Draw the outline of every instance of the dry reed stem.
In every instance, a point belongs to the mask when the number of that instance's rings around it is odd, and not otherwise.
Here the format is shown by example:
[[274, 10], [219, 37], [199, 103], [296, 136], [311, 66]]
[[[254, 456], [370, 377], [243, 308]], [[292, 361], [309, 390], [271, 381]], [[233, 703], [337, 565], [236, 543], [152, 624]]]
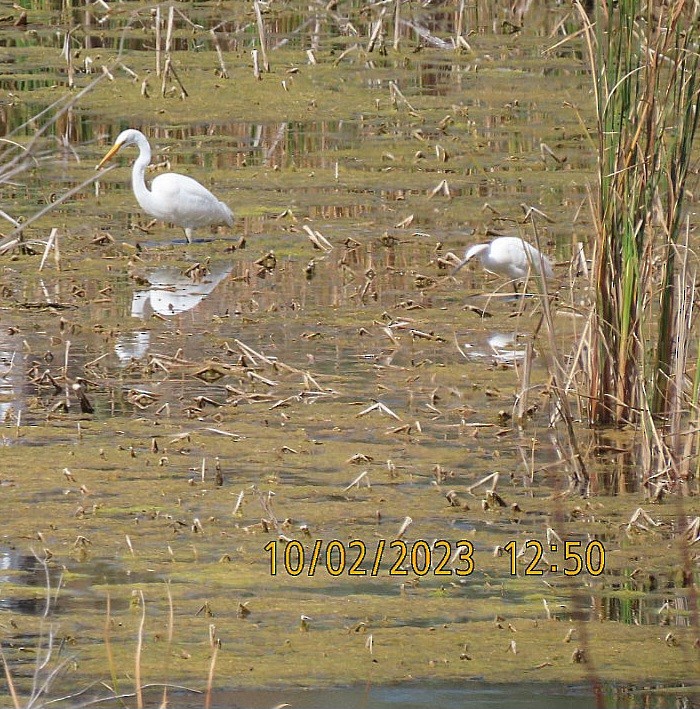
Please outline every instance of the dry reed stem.
[[262, 65], [265, 72], [269, 74], [270, 68], [269, 61], [268, 61], [266, 49], [265, 29], [259, 0], [254, 0], [254, 9], [255, 13], [260, 45], [260, 49], [262, 60]]
[[517, 395], [514, 407], [514, 417], [520, 429], [524, 426], [526, 411], [528, 407], [529, 394], [531, 377], [532, 361], [534, 357], [534, 347], [532, 341], [528, 341], [526, 345], [525, 354], [522, 367], [519, 374], [519, 378], [521, 385], [520, 393]]
[[224, 79], [228, 79], [229, 77], [224, 60], [223, 54], [215, 31], [213, 28], [210, 32], [217, 55], [219, 63], [220, 69], [220, 77]]
[[371, 488], [367, 469], [358, 475], [350, 484], [343, 488], [343, 492], [348, 492], [351, 488], [356, 487], [359, 489], [360, 483], [364, 480], [366, 488]]
[[165, 52], [166, 57], [170, 57], [172, 44], [172, 40], [174, 24], [174, 6], [170, 5], [168, 9], [168, 17], [166, 29]]
[[[567, 392], [560, 384], [560, 373], [566, 373], [555, 337], [555, 329], [547, 283], [545, 278], [537, 278], [541, 291], [541, 302], [543, 310], [543, 320], [546, 324], [547, 335], [549, 347], [545, 354], [547, 361], [550, 378], [550, 387], [554, 392], [559, 410], [565, 425], [568, 446], [570, 451], [568, 458], [573, 468], [573, 480], [582, 495], [588, 494], [589, 478], [584, 459], [578, 444], [573, 417], [571, 413]], [[541, 255], [541, 246], [536, 221], [532, 218], [532, 223], [535, 239], [535, 244]], [[541, 260], [539, 272], [544, 273], [544, 264]]]
[[118, 694], [118, 681], [112, 648], [110, 631], [111, 627], [111, 597], [108, 591], [106, 601], [106, 613], [104, 629], [104, 634], [103, 634], [108, 665], [109, 670], [112, 681], [113, 689], [114, 694]]
[[19, 237], [27, 227], [85, 188], [87, 186], [100, 179], [108, 172], [117, 166], [111, 166], [97, 174], [85, 180], [80, 184], [63, 194], [54, 201], [29, 218], [12, 231], [0, 245], [0, 255], [3, 255], [20, 243]]
[[463, 33], [464, 15], [465, 7], [465, 0], [459, 0], [459, 4], [455, 29], [455, 42], [457, 46], [459, 46], [460, 40], [464, 38], [462, 37]]
[[386, 9], [387, 8], [383, 7], [380, 13], [379, 17], [374, 24], [373, 27], [366, 50], [370, 54], [374, 49], [381, 32], [383, 28], [383, 19], [386, 13]]
[[347, 56], [353, 52], [359, 50], [359, 44], [355, 44], [345, 49], [334, 61], [332, 65], [338, 66], [343, 59]]
[[155, 64], [156, 78], [161, 76], [161, 32], [162, 19], [161, 16], [161, 6], [157, 4], [155, 11]]
[[41, 272], [48, 257], [50, 251], [53, 246], [55, 241], [57, 242], [57, 237], [58, 229], [54, 227], [51, 230], [49, 238], [47, 241], [45, 250], [43, 255], [39, 266], [38, 271]]
[[397, 52], [399, 48], [400, 36], [400, 16], [401, 4], [402, 0], [395, 0], [394, 19], [393, 49]]
[[142, 611], [141, 617], [138, 630], [136, 651], [135, 654], [135, 666], [134, 670], [135, 692], [137, 705], [137, 709], [143, 709], [143, 691], [141, 679], [141, 660], [143, 645], [143, 637], [146, 613], [144, 596], [143, 591], [139, 589], [139, 598], [141, 603]]
[[1, 646], [0, 647], [0, 660], [2, 660], [9, 692], [15, 709], [23, 709], [16, 691], [10, 670]]
[[498, 472], [494, 472], [489, 474], [482, 478], [465, 489], [468, 494], [473, 494], [473, 490], [485, 484], [490, 482], [492, 483], [489, 491], [494, 492], [497, 486], [500, 474]]
[[251, 52], [251, 55], [253, 63], [253, 74], [255, 79], [258, 80], [262, 79], [261, 75], [258, 56], [259, 50], [254, 48]]
[[166, 58], [165, 64], [162, 76], [161, 94], [164, 98], [166, 94], [166, 86], [168, 77], [170, 74], [179, 86], [181, 93], [181, 98], [187, 98], [189, 95], [181, 81], [173, 64], [169, 54]]
[[390, 95], [391, 101], [394, 106], [398, 107], [398, 100], [400, 100], [408, 109], [413, 115], [419, 116], [418, 112], [414, 108], [408, 101], [398, 87], [397, 83], [393, 80], [389, 80]]
[[213, 649], [209, 670], [205, 695], [205, 700], [204, 705], [205, 709], [210, 709], [211, 703], [213, 685], [215, 668], [218, 655], [219, 645], [218, 638], [214, 637], [215, 631], [215, 626], [211, 625], [210, 628], [210, 643]]
[[123, 63], [120, 62], [118, 66], [134, 80], [134, 82], [138, 81], [138, 74], [130, 68]]

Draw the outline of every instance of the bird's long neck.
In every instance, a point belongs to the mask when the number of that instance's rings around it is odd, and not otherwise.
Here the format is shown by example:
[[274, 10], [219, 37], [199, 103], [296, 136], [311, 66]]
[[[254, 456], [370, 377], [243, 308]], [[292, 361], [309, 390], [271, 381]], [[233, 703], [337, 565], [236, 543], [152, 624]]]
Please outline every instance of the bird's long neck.
[[132, 184], [133, 190], [138, 202], [144, 210], [149, 211], [149, 205], [151, 204], [152, 194], [145, 182], [145, 171], [151, 160], [151, 150], [147, 140], [138, 141], [139, 154], [133, 165], [132, 172]]
[[463, 264], [466, 264], [471, 258], [478, 257], [481, 261], [490, 247], [490, 244], [478, 244], [470, 247], [466, 252], [463, 260]]

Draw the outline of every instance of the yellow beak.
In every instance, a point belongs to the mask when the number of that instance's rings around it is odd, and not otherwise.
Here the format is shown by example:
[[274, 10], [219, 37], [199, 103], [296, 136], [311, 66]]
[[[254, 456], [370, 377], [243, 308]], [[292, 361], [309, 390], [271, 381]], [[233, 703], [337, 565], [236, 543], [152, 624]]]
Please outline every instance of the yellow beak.
[[123, 144], [124, 143], [115, 143], [112, 147], [106, 154], [98, 165], [97, 165], [96, 169], [99, 169], [115, 155], [119, 151]]

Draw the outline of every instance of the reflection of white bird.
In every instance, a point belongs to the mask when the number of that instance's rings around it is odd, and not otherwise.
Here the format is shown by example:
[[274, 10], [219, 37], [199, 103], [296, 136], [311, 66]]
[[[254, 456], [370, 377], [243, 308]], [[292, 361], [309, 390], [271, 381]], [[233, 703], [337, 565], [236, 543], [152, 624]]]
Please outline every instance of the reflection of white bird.
[[151, 287], [146, 291], [136, 291], [133, 296], [131, 316], [136, 317], [144, 317], [146, 313], [146, 307], [150, 305], [151, 311], [167, 317], [185, 312], [194, 308], [216, 289], [219, 284], [232, 272], [232, 266], [219, 265], [211, 267], [211, 271], [201, 278], [193, 281], [190, 277], [183, 275], [180, 269], [172, 267], [159, 267], [147, 276]]
[[138, 202], [142, 209], [150, 215], [165, 222], [171, 222], [184, 229], [188, 243], [192, 243], [192, 229], [212, 224], [224, 223], [233, 227], [234, 214], [224, 202], [219, 200], [205, 187], [190, 177], [174, 173], [162, 174], [153, 179], [150, 191], [145, 182], [145, 171], [151, 159], [151, 150], [148, 140], [139, 130], [127, 129], [118, 136], [114, 144], [97, 167], [100, 168], [124, 146], [137, 145], [140, 154], [134, 163], [132, 173], [132, 188]]
[[519, 237], [513, 236], [501, 236], [486, 244], [473, 245], [466, 250], [464, 257], [455, 270], [455, 272], [467, 264], [470, 259], [478, 256], [485, 270], [517, 280], [526, 278], [529, 273], [540, 275], [543, 271], [546, 278], [552, 278], [554, 274], [550, 260], [537, 249]]

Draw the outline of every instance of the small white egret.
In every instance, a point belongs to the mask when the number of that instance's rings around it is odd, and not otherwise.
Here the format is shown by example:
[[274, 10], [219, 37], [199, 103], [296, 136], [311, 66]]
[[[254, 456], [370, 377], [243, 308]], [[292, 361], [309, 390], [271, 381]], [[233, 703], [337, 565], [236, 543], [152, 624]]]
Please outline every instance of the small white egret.
[[234, 215], [230, 208], [196, 180], [184, 175], [173, 173], [163, 173], [154, 178], [149, 191], [145, 181], [145, 171], [151, 160], [151, 149], [148, 141], [144, 134], [134, 129], [127, 129], [118, 136], [114, 144], [97, 166], [98, 170], [124, 146], [135, 145], [139, 148], [139, 155], [132, 167], [132, 189], [141, 208], [149, 215], [163, 221], [172, 223], [184, 229], [188, 244], [192, 242], [192, 232], [196, 228], [208, 225], [224, 223], [233, 227]]
[[513, 236], [499, 236], [489, 243], [473, 245], [466, 250], [463, 260], [456, 266], [455, 273], [475, 257], [479, 258], [484, 268], [494, 273], [505, 276], [513, 280], [525, 279], [529, 273], [540, 275], [543, 271], [546, 278], [552, 278], [554, 274], [551, 261], [537, 249], [519, 237]]

